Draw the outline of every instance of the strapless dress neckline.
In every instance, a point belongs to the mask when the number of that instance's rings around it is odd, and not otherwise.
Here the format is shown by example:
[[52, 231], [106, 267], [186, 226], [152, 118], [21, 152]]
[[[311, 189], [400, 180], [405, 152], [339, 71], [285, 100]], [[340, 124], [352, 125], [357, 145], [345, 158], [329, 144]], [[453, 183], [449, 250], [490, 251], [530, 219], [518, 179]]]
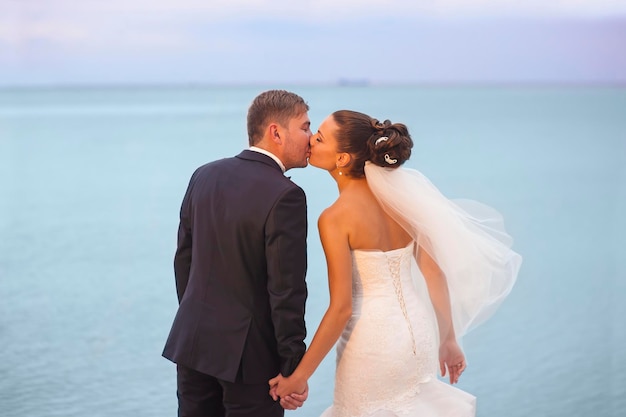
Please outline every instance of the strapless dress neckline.
[[414, 243], [412, 240], [410, 243], [403, 247], [392, 249], [385, 251], [378, 249], [352, 249], [351, 252], [366, 253], [377, 253], [388, 254], [396, 252], [400, 252], [408, 250], [413, 248]]

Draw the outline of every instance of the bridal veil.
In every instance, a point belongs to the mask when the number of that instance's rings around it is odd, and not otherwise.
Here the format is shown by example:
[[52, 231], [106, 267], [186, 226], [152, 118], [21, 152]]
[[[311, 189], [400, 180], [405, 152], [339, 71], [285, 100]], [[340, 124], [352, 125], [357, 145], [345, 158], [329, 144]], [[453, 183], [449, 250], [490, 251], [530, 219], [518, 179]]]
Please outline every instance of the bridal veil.
[[[365, 175], [370, 188], [387, 213], [407, 230], [417, 243], [416, 250], [423, 249], [433, 258], [445, 275], [449, 291], [454, 329], [458, 338], [490, 317], [510, 292], [516, 280], [522, 257], [511, 249], [512, 239], [505, 231], [501, 215], [492, 208], [472, 200], [449, 200], [419, 171], [408, 168], [385, 168], [366, 161]], [[420, 272], [415, 284], [425, 292], [425, 285]]]

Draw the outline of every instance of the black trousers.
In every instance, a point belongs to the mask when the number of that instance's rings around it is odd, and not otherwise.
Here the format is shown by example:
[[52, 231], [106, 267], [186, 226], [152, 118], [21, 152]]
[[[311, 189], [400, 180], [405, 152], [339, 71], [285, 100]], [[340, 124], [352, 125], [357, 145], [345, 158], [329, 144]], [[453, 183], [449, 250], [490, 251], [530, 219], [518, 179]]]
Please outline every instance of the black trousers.
[[284, 411], [279, 402], [275, 401], [269, 396], [269, 384], [248, 384], [228, 382], [177, 364], [177, 378], [178, 416], [183, 417], [284, 417]]

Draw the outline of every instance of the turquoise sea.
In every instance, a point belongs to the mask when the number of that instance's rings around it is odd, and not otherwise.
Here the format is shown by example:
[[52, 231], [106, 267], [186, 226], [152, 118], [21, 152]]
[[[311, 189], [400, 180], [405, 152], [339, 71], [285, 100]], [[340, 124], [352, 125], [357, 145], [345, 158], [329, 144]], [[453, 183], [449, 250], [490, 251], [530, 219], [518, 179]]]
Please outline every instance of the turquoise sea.
[[[616, 417], [626, 415], [626, 188], [626, 89], [581, 87], [387, 87], [248, 86], [242, 87], [16, 89], [0, 90], [0, 415], [6, 417], [175, 416], [175, 366], [159, 356], [177, 307], [172, 266], [180, 202], [193, 169], [207, 161], [236, 154], [247, 145], [245, 122], [247, 107], [254, 96], [267, 88], [287, 88], [302, 95], [311, 106], [310, 117], [315, 127], [332, 111], [346, 107], [407, 124], [417, 145], [408, 166], [422, 170], [447, 196], [477, 199], [500, 210], [524, 260], [516, 287], [495, 316], [464, 339], [469, 365], [458, 387], [477, 395], [479, 417]], [[307, 191], [310, 218], [307, 323], [312, 337], [328, 301], [324, 262], [316, 228], [317, 215], [338, 196], [330, 176], [313, 167], [290, 171], [293, 180]], [[310, 398], [303, 408], [286, 416], [317, 417], [332, 401], [334, 351], [310, 381]]]

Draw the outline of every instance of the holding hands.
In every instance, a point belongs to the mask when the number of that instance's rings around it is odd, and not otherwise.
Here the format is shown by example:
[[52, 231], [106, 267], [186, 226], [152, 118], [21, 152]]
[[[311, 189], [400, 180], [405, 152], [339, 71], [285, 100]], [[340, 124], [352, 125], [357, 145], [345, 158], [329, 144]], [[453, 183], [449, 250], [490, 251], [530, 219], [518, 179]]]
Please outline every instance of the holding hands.
[[269, 394], [275, 401], [279, 399], [282, 407], [287, 410], [294, 410], [302, 406], [308, 397], [308, 385], [306, 380], [299, 380], [296, 376], [284, 377], [279, 373], [275, 378], [272, 378], [269, 382], [270, 389]]

